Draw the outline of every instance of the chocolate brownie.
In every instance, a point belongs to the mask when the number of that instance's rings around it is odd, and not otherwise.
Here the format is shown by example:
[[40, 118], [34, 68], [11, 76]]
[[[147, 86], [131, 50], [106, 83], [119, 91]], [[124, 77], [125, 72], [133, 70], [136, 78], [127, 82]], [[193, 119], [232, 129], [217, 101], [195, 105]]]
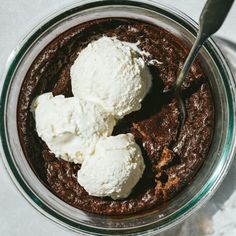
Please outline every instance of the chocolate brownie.
[[[90, 212], [109, 215], [120, 215], [131, 214], [153, 208], [175, 196], [186, 186], [192, 183], [194, 177], [207, 157], [214, 128], [214, 108], [210, 88], [203, 70], [198, 60], [194, 63], [182, 87], [182, 93], [187, 109], [187, 119], [182, 129], [180, 129], [180, 117], [175, 98], [162, 92], [172, 87], [182, 67], [189, 50], [188, 46], [178, 38], [163, 28], [138, 20], [118, 18], [106, 18], [81, 24], [63, 33], [45, 47], [32, 64], [24, 80], [18, 100], [17, 120], [19, 136], [24, 153], [34, 172], [46, 187], [65, 202], [77, 208]], [[118, 122], [113, 132], [114, 135], [129, 132], [133, 133], [137, 142], [141, 148], [146, 166], [143, 176], [127, 199], [114, 201], [110, 198], [102, 198], [91, 196], [79, 185], [76, 178], [80, 165], [68, 162], [55, 158], [54, 154], [50, 152], [46, 144], [38, 137], [35, 127], [35, 122], [30, 110], [30, 106], [33, 99], [40, 94], [52, 91], [54, 95], [62, 94], [68, 97], [72, 96], [70, 72], [70, 68], [80, 51], [92, 41], [97, 39], [104, 35], [114, 37], [127, 42], [139, 42], [138, 47], [142, 50], [146, 51], [145, 60], [153, 76], [153, 84], [150, 91], [143, 101], [141, 110], [131, 113]]]

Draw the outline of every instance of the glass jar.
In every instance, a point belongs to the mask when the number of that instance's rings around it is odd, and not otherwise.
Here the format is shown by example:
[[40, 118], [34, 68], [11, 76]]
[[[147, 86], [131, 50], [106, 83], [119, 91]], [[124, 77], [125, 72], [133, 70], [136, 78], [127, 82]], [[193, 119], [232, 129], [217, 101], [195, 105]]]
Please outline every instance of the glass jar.
[[30, 167], [25, 157], [20, 144], [17, 129], [16, 114], [18, 98], [22, 82], [32, 62], [44, 47], [61, 33], [74, 26], [84, 22], [100, 18], [111, 17], [123, 17], [142, 20], [162, 27], [183, 40], [190, 48], [196, 36], [197, 25], [194, 21], [179, 11], [167, 7], [150, 0], [138, 1], [109, 0], [107, 1], [80, 1], [74, 5], [63, 9], [46, 18], [40, 25], [36, 26], [33, 30], [17, 47], [12, 53], [7, 65], [1, 90], [0, 117], [1, 153], [6, 167], [14, 183], [21, 192], [34, 207], [50, 219], [80, 234], [97, 235], [153, 235], [178, 223], [199, 208], [205, 201], [211, 197], [225, 176], [235, 154], [235, 111], [235, 82], [223, 56], [212, 39], [208, 40], [200, 53], [200, 60], [208, 77], [213, 96], [215, 107], [215, 127], [213, 139], [207, 159], [191, 184], [187, 187], [173, 199], [151, 211], [130, 216], [114, 217], [88, 213], [70, 206], [51, 193], [38, 179]]

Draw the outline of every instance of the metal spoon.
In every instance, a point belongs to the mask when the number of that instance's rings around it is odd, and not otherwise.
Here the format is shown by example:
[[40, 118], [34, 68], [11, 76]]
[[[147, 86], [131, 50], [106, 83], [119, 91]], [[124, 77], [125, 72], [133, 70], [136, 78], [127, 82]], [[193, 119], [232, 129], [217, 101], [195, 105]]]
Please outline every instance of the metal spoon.
[[171, 90], [177, 100], [178, 107], [181, 115], [180, 124], [180, 129], [182, 128], [185, 122], [186, 116], [186, 110], [185, 105], [180, 93], [180, 89], [184, 79], [188, 73], [191, 66], [199, 51], [203, 45], [206, 40], [220, 28], [226, 17], [234, 1], [235, 0], [208, 0], [205, 5], [201, 13], [199, 20], [199, 29], [197, 37], [195, 42], [188, 56], [178, 77], [174, 85]]

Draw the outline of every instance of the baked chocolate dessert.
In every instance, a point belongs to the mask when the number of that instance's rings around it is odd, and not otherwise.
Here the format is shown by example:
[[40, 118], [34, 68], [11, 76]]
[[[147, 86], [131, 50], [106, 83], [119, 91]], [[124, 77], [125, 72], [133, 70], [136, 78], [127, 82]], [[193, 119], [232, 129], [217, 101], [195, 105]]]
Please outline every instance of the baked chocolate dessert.
[[[198, 60], [194, 63], [182, 87], [182, 94], [185, 100], [187, 111], [187, 118], [184, 126], [180, 129], [180, 115], [174, 97], [165, 95], [163, 91], [171, 87], [180, 71], [189, 49], [182, 41], [162, 28], [138, 20], [115, 18], [110, 18], [91, 21], [77, 26], [63, 33], [50, 43], [38, 56], [32, 64], [23, 82], [18, 102], [17, 118], [20, 141], [26, 157], [35, 173], [47, 188], [68, 204], [80, 209], [90, 212], [109, 215], [122, 215], [135, 213], [152, 208], [175, 196], [187, 185], [192, 183], [194, 177], [207, 157], [214, 126], [214, 110], [212, 98], [207, 79]], [[145, 59], [150, 68], [153, 78], [152, 88], [143, 101], [141, 110], [131, 113], [118, 122], [113, 132], [115, 134], [132, 132], [142, 151], [146, 166], [145, 172], [130, 196], [123, 200], [115, 200], [90, 196], [78, 183], [76, 177], [80, 165], [58, 159], [49, 150], [46, 144], [38, 137], [35, 127], [35, 122], [30, 109], [31, 101], [37, 96], [46, 92], [51, 92], [55, 95], [63, 94], [67, 97], [72, 96], [70, 76], [70, 69], [79, 52], [92, 41], [104, 35], [117, 38], [122, 41], [135, 42], [139, 41], [139, 48], [147, 52]]]

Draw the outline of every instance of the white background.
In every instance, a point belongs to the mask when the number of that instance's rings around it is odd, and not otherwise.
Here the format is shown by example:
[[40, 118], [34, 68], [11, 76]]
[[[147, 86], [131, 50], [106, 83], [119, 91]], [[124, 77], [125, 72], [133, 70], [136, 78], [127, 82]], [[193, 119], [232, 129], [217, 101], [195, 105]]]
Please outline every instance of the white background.
[[[54, 236], [68, 236], [73, 234], [53, 223], [33, 209], [23, 197], [16, 189], [10, 180], [1, 160], [0, 161], [0, 236], [43, 236], [47, 235]], [[35, 24], [39, 22], [46, 16], [56, 10], [64, 6], [74, 2], [74, 0], [39, 0], [35, 1], [31, 0], [0, 0], [0, 76], [2, 73], [7, 59], [10, 53], [17, 44]], [[222, 199], [226, 186], [232, 184], [226, 179], [221, 188], [213, 199], [202, 210], [177, 227], [163, 234], [166, 235], [189, 235], [190, 231], [193, 233], [191, 235], [203, 235], [236, 235], [236, 194], [230, 194], [231, 196], [227, 201], [223, 201], [220, 206], [217, 205], [218, 199]], [[159, 0], [159, 2], [172, 6], [186, 13], [196, 21], [206, 0]], [[221, 36], [236, 42], [236, 4], [234, 4], [229, 16], [217, 35]], [[209, 212], [214, 208], [214, 213]], [[227, 217], [228, 221], [224, 221]]]

